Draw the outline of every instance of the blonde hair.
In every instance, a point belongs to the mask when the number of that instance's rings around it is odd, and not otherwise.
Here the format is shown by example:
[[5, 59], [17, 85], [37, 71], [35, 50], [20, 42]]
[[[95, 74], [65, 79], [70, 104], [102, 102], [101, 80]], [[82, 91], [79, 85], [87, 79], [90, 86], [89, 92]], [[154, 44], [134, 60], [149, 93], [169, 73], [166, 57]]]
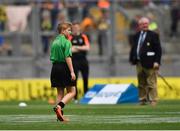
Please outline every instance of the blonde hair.
[[73, 25], [69, 22], [62, 22], [64, 23], [59, 23], [57, 29], [58, 33], [63, 33], [61, 32], [67, 29], [67, 28], [71, 28], [72, 26]]

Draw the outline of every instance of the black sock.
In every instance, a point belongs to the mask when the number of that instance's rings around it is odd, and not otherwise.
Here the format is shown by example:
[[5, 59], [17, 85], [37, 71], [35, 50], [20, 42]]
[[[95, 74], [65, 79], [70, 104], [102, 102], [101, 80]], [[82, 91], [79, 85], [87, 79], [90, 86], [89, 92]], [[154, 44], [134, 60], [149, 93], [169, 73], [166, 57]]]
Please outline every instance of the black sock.
[[65, 104], [63, 102], [59, 102], [58, 105], [62, 108], [64, 108]]

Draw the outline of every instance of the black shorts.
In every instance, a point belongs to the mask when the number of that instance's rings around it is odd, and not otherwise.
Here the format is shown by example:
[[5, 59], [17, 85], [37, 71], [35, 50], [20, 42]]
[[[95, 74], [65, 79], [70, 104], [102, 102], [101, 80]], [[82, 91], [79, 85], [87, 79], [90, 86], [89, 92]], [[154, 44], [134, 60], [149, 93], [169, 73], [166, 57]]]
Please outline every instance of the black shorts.
[[66, 63], [64, 62], [60, 63], [53, 63], [51, 73], [50, 79], [51, 81], [51, 87], [62, 88], [64, 88], [70, 86], [75, 86], [75, 81], [71, 80], [70, 70], [69, 69]]

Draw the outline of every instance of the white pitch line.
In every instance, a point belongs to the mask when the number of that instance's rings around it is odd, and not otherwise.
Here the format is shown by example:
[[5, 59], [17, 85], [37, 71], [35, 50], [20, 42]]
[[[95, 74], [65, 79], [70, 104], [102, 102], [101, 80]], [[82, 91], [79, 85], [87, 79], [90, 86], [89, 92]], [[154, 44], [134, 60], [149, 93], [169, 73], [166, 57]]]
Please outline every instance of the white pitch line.
[[[83, 115], [64, 115], [66, 116], [71, 120], [69, 121], [73, 123], [90, 124], [98, 124], [105, 123], [109, 124], [110, 123], [120, 124], [127, 123], [136, 124], [145, 123], [143, 124], [150, 123], [175, 123], [180, 122], [180, 117], [176, 116], [172, 117], [168, 116], [147, 115], [108, 115], [99, 115], [95, 116]], [[34, 122], [35, 123], [56, 122], [56, 116], [54, 115], [32, 115], [26, 114], [28, 115], [0, 115], [0, 123], [18, 124]]]

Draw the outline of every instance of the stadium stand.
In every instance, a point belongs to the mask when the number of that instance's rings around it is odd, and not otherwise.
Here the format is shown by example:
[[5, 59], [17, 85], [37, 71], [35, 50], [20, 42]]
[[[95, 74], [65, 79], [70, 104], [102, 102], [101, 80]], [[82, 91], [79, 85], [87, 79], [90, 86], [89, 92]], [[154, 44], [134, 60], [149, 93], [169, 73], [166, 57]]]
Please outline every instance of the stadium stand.
[[[91, 50], [88, 55], [88, 58], [90, 62], [90, 77], [106, 77], [129, 76], [134, 76], [135, 72], [134, 68], [129, 65], [128, 60], [129, 50], [130, 48], [127, 37], [130, 32], [129, 25], [131, 20], [137, 15], [147, 15], [149, 11], [154, 15], [159, 29], [162, 42], [163, 50], [163, 58], [161, 71], [163, 75], [168, 76], [179, 76], [180, 72], [178, 69], [180, 64], [180, 60], [179, 53], [180, 46], [179, 42], [180, 42], [179, 34], [174, 37], [169, 37], [170, 31], [171, 20], [170, 11], [172, 3], [162, 3], [154, 1], [153, 3], [134, 2], [133, 0], [125, 1], [110, 1], [110, 8], [106, 11], [109, 13], [102, 13], [100, 9], [98, 9], [97, 1], [93, 0], [89, 9], [89, 13], [92, 19], [95, 23], [91, 29], [86, 33], [90, 35], [91, 39]], [[52, 36], [53, 38], [56, 33], [55, 27], [47, 31], [40, 30], [41, 20], [41, 9], [44, 2], [48, 2], [45, 0], [24, 0], [23, 2], [19, 0], [1, 0], [0, 4], [8, 7], [13, 5], [17, 7], [27, 6], [32, 8], [30, 13], [27, 18], [28, 23], [24, 31], [10, 31], [8, 27], [8, 20], [5, 24], [5, 29], [2, 28], [0, 31], [0, 35], [4, 37], [6, 42], [10, 44], [12, 47], [13, 52], [12, 56], [0, 56], [0, 78], [45, 78], [49, 77], [51, 65], [49, 59], [49, 51], [45, 54], [43, 53], [41, 37], [46, 35], [50, 42]], [[107, 34], [108, 34], [108, 42], [105, 55], [101, 56], [98, 55], [97, 30], [97, 24], [102, 15], [108, 15], [105, 16], [110, 24]], [[58, 10], [52, 10], [49, 8], [50, 13], [54, 14], [57, 11], [63, 13], [63, 17], [68, 18], [68, 5], [66, 8], [66, 3], [59, 3], [56, 1], [47, 1]], [[79, 5], [78, 10], [79, 16], [79, 21], [83, 21], [82, 16], [84, 7], [80, 2], [76, 3]]]

